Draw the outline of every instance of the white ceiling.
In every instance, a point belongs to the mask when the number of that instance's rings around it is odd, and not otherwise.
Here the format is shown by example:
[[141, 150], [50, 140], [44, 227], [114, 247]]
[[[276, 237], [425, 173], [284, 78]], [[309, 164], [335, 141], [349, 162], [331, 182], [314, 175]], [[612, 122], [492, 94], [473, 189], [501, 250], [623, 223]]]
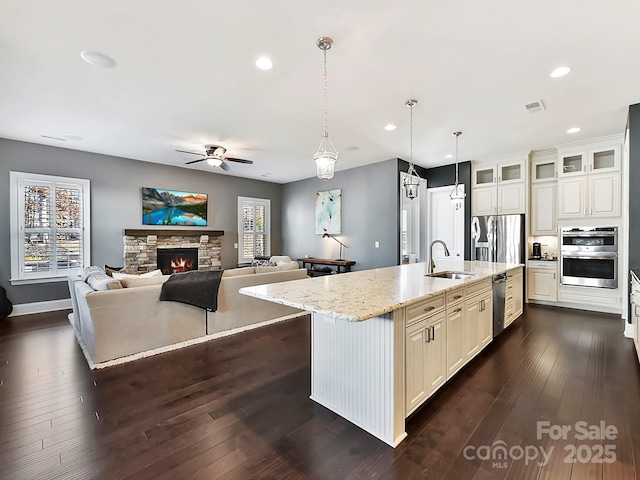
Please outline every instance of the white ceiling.
[[[254, 165], [231, 164], [231, 175], [283, 183], [316, 175], [312, 158], [322, 137], [322, 52], [314, 45], [319, 36], [332, 36], [335, 45], [328, 53], [328, 132], [340, 154], [338, 170], [409, 155], [409, 110], [403, 103], [412, 97], [420, 101], [414, 108], [414, 157], [417, 164], [428, 167], [453, 162], [443, 157], [456, 149], [452, 132], [461, 129], [459, 161], [530, 150], [542, 150], [559, 144], [623, 132], [628, 104], [640, 102], [640, 2], [633, 0], [586, 1], [582, 0], [440, 0], [364, 0], [308, 2], [298, 0], [250, 1], [182, 0], [2, 0], [0, 19], [0, 137], [179, 166], [197, 157], [176, 153], [175, 149], [199, 151], [206, 144], [223, 144], [231, 156], [254, 160]], [[117, 68], [105, 69], [89, 65], [79, 57], [82, 50], [99, 51], [117, 60]], [[525, 111], [524, 104], [541, 98], [548, 110], [532, 114]], [[558, 65], [569, 65], [574, 70], [564, 78], [552, 79], [548, 74]], [[255, 68], [255, 59], [268, 54], [275, 66], [268, 72]], [[50, 140], [41, 136], [78, 136], [83, 140]], [[212, 170], [205, 161], [185, 168]], [[582, 131], [568, 136], [566, 129], [577, 125]], [[384, 131], [386, 123], [397, 124], [397, 131]]]

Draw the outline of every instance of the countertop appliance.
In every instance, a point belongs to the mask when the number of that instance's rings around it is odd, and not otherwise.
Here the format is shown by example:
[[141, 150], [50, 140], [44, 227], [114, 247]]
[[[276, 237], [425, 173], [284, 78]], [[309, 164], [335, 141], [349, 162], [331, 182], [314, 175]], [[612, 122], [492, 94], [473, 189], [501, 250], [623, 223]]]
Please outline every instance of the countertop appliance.
[[541, 244], [535, 241], [532, 245], [532, 258], [535, 259], [541, 259], [542, 257], [541, 248]]
[[561, 249], [560, 253], [561, 285], [581, 286], [618, 289], [618, 227], [566, 227], [561, 229]]
[[520, 264], [524, 263], [526, 242], [524, 236], [525, 231], [524, 224], [524, 215], [497, 215], [493, 216], [484, 216], [472, 217], [471, 226], [471, 260]]
[[493, 337], [495, 338], [498, 334], [504, 330], [504, 324], [506, 288], [507, 277], [505, 273], [504, 273], [493, 276], [492, 280], [493, 286], [492, 296], [493, 304]]

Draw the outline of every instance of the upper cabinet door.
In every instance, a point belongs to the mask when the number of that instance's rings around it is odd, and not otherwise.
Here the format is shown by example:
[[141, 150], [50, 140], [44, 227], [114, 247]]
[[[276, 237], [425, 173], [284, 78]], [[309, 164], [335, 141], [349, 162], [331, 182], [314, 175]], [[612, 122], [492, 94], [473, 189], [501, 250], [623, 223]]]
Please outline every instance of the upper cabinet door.
[[480, 165], [478, 166], [474, 166], [472, 170], [472, 187], [492, 186], [496, 185], [498, 180], [497, 169], [496, 165]]
[[613, 147], [591, 150], [589, 153], [589, 173], [601, 173], [620, 170], [621, 164], [621, 149], [619, 145]]
[[498, 183], [501, 184], [517, 182], [521, 182], [525, 180], [525, 174], [526, 162], [527, 161], [523, 160], [499, 164], [497, 168], [498, 168]]
[[557, 226], [556, 217], [557, 201], [556, 203], [557, 191], [557, 186], [555, 182], [545, 182], [547, 183], [533, 184], [531, 187], [531, 224], [530, 226], [532, 235], [555, 235]]
[[587, 154], [584, 152], [572, 152], [559, 155], [558, 176], [563, 177], [583, 174], [587, 173]]
[[472, 189], [472, 215], [477, 216], [493, 215], [497, 213], [497, 189], [489, 187], [490, 188], [476, 188]]
[[580, 178], [560, 179], [558, 182], [558, 219], [576, 218], [577, 217], [581, 218], [586, 216], [586, 194], [587, 186], [586, 175]]

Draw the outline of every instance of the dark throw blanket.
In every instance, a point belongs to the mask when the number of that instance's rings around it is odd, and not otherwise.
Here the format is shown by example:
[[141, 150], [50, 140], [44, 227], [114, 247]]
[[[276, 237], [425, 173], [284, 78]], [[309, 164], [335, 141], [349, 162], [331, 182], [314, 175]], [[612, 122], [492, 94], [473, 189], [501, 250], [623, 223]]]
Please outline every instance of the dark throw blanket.
[[160, 298], [161, 301], [174, 301], [188, 304], [203, 308], [209, 311], [217, 311], [217, 297], [223, 270], [214, 270], [212, 271], [192, 271], [172, 274], [167, 281], [163, 283]]

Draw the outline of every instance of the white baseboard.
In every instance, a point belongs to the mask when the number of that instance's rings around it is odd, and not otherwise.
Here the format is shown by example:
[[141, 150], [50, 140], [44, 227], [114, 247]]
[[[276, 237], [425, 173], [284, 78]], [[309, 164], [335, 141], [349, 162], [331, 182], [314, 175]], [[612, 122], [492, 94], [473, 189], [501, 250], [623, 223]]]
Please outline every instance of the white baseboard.
[[72, 309], [71, 298], [65, 299], [32, 303], [13, 305], [13, 310], [10, 316], [17, 316], [54, 311], [68, 309]]
[[629, 323], [625, 321], [625, 325], [624, 336], [628, 338], [634, 338], [634, 325]]

